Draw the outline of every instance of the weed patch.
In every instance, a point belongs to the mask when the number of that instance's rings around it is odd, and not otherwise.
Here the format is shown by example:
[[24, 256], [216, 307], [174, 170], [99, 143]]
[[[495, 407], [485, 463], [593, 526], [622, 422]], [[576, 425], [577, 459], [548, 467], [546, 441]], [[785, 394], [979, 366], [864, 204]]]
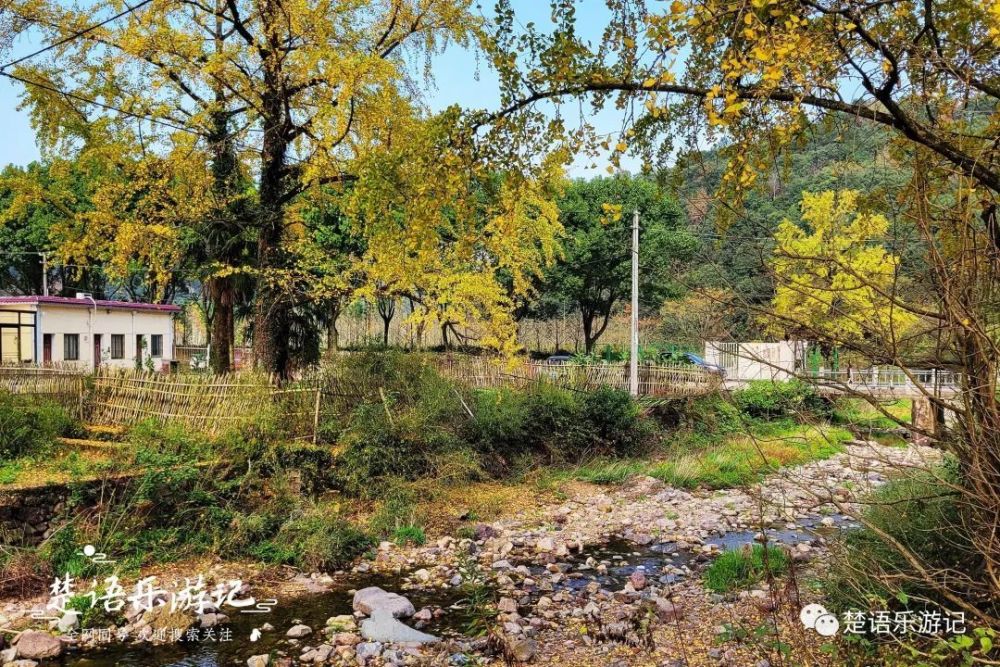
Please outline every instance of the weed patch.
[[785, 431], [768, 431], [770, 435], [750, 436], [730, 436], [717, 444], [692, 448], [683, 443], [672, 450], [678, 453], [663, 462], [652, 465], [648, 470], [649, 475], [671, 485], [686, 488], [702, 487], [716, 489], [736, 487], [760, 481], [762, 476], [783, 466], [796, 465], [828, 458], [843, 450], [843, 443], [853, 436], [843, 428], [797, 426]]
[[788, 569], [788, 555], [780, 548], [768, 545], [755, 544], [751, 546], [724, 552], [714, 560], [704, 573], [703, 582], [708, 589], [718, 593], [728, 593], [748, 587], [760, 581], [769, 575], [778, 577]]

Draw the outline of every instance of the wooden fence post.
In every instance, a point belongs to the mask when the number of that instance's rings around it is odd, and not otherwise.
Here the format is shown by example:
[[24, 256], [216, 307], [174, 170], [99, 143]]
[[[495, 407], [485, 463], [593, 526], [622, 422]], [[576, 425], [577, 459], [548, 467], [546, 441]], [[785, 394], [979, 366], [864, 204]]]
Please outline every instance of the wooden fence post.
[[321, 388], [317, 387], [316, 392], [314, 412], [314, 429], [312, 441], [315, 446], [318, 440], [318, 434], [320, 410], [322, 390]]
[[85, 380], [83, 376], [80, 376], [78, 383], [79, 390], [78, 401], [78, 413], [79, 419], [82, 423], [84, 420], [84, 402]]

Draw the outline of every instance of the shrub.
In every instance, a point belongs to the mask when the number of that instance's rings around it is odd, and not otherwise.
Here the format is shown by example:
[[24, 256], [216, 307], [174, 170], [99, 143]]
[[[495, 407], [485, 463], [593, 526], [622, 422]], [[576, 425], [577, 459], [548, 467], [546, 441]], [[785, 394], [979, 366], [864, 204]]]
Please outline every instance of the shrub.
[[57, 436], [72, 434], [75, 429], [75, 422], [62, 407], [39, 400], [35, 397], [27, 398], [0, 391], [0, 459], [11, 459], [22, 456], [42, 453], [55, 444]]
[[641, 452], [651, 440], [655, 427], [651, 420], [644, 418], [636, 401], [625, 391], [603, 387], [595, 391], [585, 394], [582, 400], [582, 408], [586, 434], [591, 441], [591, 447], [601, 454], [610, 455], [634, 455]]
[[283, 545], [279, 551], [292, 556], [291, 562], [300, 567], [315, 570], [335, 569], [349, 562], [373, 545], [371, 538], [340, 516], [337, 510], [327, 505], [321, 505], [312, 508], [299, 517], [290, 520], [282, 526], [276, 539], [276, 543]]
[[768, 418], [799, 415], [805, 413], [817, 415], [829, 415], [831, 405], [808, 384], [797, 380], [790, 380], [786, 382], [758, 381], [749, 382], [747, 388], [734, 392], [733, 399], [738, 409], [753, 418]]
[[590, 456], [618, 456], [638, 453], [649, 443], [655, 430], [652, 421], [642, 416], [639, 407], [626, 392], [605, 388], [588, 393], [579, 393], [544, 384], [525, 391], [506, 390], [475, 392], [473, 411], [477, 419], [466, 428], [465, 437], [485, 458], [487, 469], [497, 474], [508, 472], [517, 458], [530, 455], [541, 456], [550, 462], [577, 462]]
[[210, 450], [209, 438], [185, 425], [175, 422], [165, 422], [155, 419], [145, 419], [130, 428], [127, 437], [136, 450], [145, 450], [150, 453], [175, 456], [187, 460], [196, 460], [206, 457]]
[[375, 497], [383, 491], [385, 481], [394, 478], [414, 480], [426, 475], [432, 468], [432, 455], [454, 448], [458, 444], [448, 429], [428, 418], [427, 414], [412, 409], [392, 416], [386, 406], [367, 404], [355, 410], [341, 442], [343, 449], [338, 459], [335, 475], [339, 486], [351, 495], [366, 498]]
[[377, 536], [386, 537], [391, 535], [402, 526], [412, 525], [416, 523], [415, 508], [417, 498], [413, 489], [397, 480], [386, 483], [386, 488], [381, 497], [375, 511], [369, 519], [368, 524], [370, 531]]
[[788, 569], [788, 556], [783, 549], [768, 545], [755, 544], [743, 548], [726, 551], [716, 558], [704, 573], [703, 580], [707, 588], [718, 593], [732, 592], [752, 585], [769, 575], [778, 577]]
[[683, 416], [695, 433], [715, 435], [741, 432], [745, 430], [745, 424], [738, 408], [730, 401], [721, 396], [715, 394], [686, 402], [681, 410]]
[[[888, 482], [871, 496], [862, 516], [865, 520], [915, 555], [927, 570], [935, 573], [935, 579], [946, 584], [957, 594], [971, 600], [981, 599], [974, 589], [988, 578], [983, 560], [976, 551], [953, 486], [960, 483], [960, 477], [953, 463], [932, 472], [922, 472]], [[926, 599], [942, 602], [941, 596], [925, 583], [907, 559], [893, 546], [868, 527], [844, 532], [832, 545], [834, 556], [825, 586], [831, 606], [839, 610], [871, 608], [872, 601], [891, 606], [909, 598]]]

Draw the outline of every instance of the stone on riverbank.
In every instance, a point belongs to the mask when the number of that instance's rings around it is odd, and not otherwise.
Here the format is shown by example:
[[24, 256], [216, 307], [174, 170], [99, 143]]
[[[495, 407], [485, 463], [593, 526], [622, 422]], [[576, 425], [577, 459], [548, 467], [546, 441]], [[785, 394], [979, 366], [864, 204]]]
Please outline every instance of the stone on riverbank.
[[372, 615], [375, 610], [384, 610], [390, 612], [394, 618], [402, 618], [412, 616], [416, 611], [412, 603], [406, 598], [395, 593], [388, 592], [378, 587], [367, 587], [356, 592], [353, 599], [353, 609], [367, 615]]
[[538, 644], [535, 640], [529, 639], [523, 639], [512, 643], [510, 646], [511, 653], [515, 660], [519, 662], [530, 662], [538, 650]]
[[298, 624], [291, 627], [286, 633], [286, 637], [298, 639], [305, 637], [312, 633], [312, 629], [308, 626], [302, 624]]
[[396, 619], [388, 609], [375, 609], [370, 618], [361, 622], [361, 634], [366, 639], [377, 642], [405, 644], [423, 644], [439, 642], [439, 638], [419, 631], [409, 627]]
[[57, 658], [63, 653], [64, 645], [59, 638], [44, 632], [27, 630], [18, 637], [15, 646], [17, 650], [17, 657], [31, 660]]
[[270, 662], [270, 654], [262, 654], [260, 655], [251, 656], [247, 661], [247, 667], [267, 667]]

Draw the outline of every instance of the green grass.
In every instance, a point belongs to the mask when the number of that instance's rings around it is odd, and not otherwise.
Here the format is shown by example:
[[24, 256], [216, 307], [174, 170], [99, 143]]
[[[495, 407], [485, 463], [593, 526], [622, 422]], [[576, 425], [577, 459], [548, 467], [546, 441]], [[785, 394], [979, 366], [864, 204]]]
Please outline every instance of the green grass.
[[[840, 399], [832, 415], [832, 422], [862, 430], [892, 430], [900, 428], [900, 424], [884, 414], [864, 400], [858, 399]], [[882, 404], [881, 408], [887, 413], [904, 424], [910, 423], [912, 415], [912, 401], [908, 399], [900, 399], [892, 402]]]
[[713, 489], [729, 488], [757, 482], [766, 474], [788, 465], [801, 465], [811, 461], [827, 459], [842, 451], [844, 443], [854, 437], [846, 429], [834, 427], [797, 426], [791, 429], [761, 436], [732, 436], [716, 444], [690, 451], [682, 451], [675, 456], [654, 465], [648, 469], [647, 474], [673, 486], [684, 488], [703, 487]]
[[761, 422], [753, 424], [753, 435], [730, 435], [717, 439], [695, 433], [674, 443], [664, 458], [652, 461], [641, 459], [594, 459], [573, 469], [550, 471], [545, 477], [543, 486], [554, 487], [568, 479], [603, 485], [622, 484], [637, 476], [648, 475], [676, 487], [721, 489], [741, 486], [759, 481], [764, 475], [786, 465], [797, 465], [828, 458], [842, 451], [844, 442], [853, 438], [852, 434], [844, 428], [800, 425], [788, 420]]
[[608, 485], [620, 484], [637, 475], [645, 474], [649, 464], [640, 460], [603, 460], [599, 459], [581, 466], [570, 472], [570, 476], [574, 479], [595, 484]]
[[415, 525], [405, 525], [397, 528], [393, 531], [392, 540], [398, 545], [403, 546], [409, 543], [414, 545], [421, 546], [426, 542], [426, 536], [423, 528]]
[[773, 546], [764, 547], [758, 543], [748, 547], [724, 552], [705, 570], [703, 577], [704, 584], [708, 589], [718, 593], [728, 593], [748, 587], [762, 580], [769, 573], [776, 577], [782, 574], [788, 569], [788, 557], [784, 550]]
[[14, 483], [23, 471], [24, 468], [20, 461], [14, 460], [16, 461], [11, 461], [0, 463], [0, 484], [5, 485]]

